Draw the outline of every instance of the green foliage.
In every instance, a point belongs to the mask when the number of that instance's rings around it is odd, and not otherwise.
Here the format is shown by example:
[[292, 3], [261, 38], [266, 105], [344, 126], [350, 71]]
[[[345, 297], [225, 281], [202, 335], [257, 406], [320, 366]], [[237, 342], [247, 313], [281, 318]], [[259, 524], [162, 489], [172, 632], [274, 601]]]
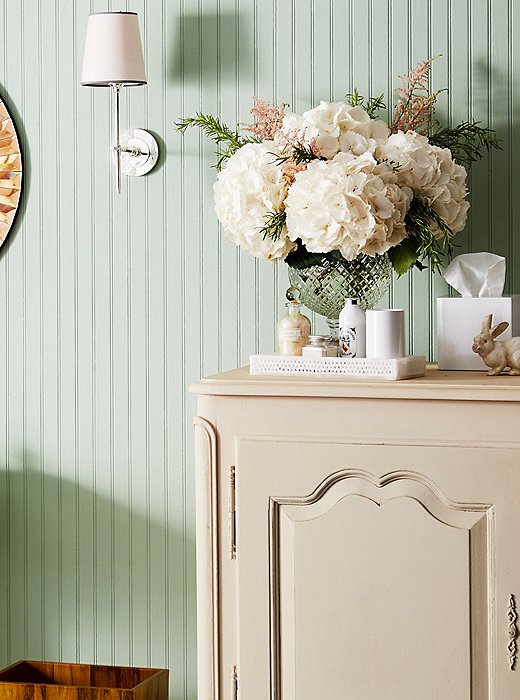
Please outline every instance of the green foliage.
[[344, 259], [340, 251], [335, 250], [325, 253], [317, 253], [309, 252], [300, 239], [296, 239], [297, 248], [289, 253], [284, 260], [289, 266], [298, 269], [305, 269], [317, 265], [324, 266], [328, 263]]
[[297, 165], [304, 163], [308, 163], [314, 160], [327, 160], [327, 159], [316, 154], [313, 149], [311, 144], [298, 143], [289, 147], [289, 153], [285, 152], [282, 156], [275, 153], [271, 154], [275, 157], [275, 162], [280, 165], [290, 161]]
[[269, 212], [264, 218], [265, 224], [266, 225], [259, 229], [261, 234], [262, 232], [264, 240], [267, 237], [277, 240], [282, 236], [283, 230], [286, 224], [286, 211], [280, 211], [278, 212]]
[[389, 256], [396, 273], [400, 276], [406, 273], [411, 267], [415, 266], [424, 269], [421, 260], [428, 261], [432, 270], [437, 271], [442, 269], [445, 256], [451, 256], [453, 249], [453, 233], [443, 220], [431, 206], [419, 200], [414, 198], [411, 203], [405, 222], [408, 236], [403, 242], [389, 251]]
[[241, 136], [237, 130], [233, 130], [212, 115], [207, 115], [197, 112], [195, 117], [191, 117], [185, 118], [175, 124], [176, 128], [179, 132], [184, 133], [188, 128], [197, 127], [204, 131], [219, 147], [216, 153], [217, 159], [216, 167], [219, 172], [224, 162], [240, 148], [247, 143], [256, 142], [260, 140], [256, 138], [245, 138]]
[[373, 119], [377, 118], [377, 113], [382, 110], [386, 109], [386, 105], [383, 100], [384, 100], [384, 93], [376, 97], [370, 97], [367, 102], [366, 111], [372, 120]]
[[352, 93], [348, 93], [346, 97], [352, 107], [359, 106], [365, 109], [365, 110], [372, 120], [373, 119], [377, 118], [377, 113], [386, 108], [386, 104], [384, 102], [384, 93], [376, 97], [369, 97], [365, 105], [365, 100], [364, 96], [360, 95], [358, 88], [354, 88]]
[[359, 106], [363, 106], [364, 102], [364, 96], [360, 95], [359, 91], [357, 87], [355, 87], [352, 93], [347, 93], [346, 97], [352, 107]]
[[419, 251], [418, 249], [418, 245], [414, 238], [409, 237], [405, 239], [398, 245], [390, 249], [388, 253], [393, 268], [399, 277], [407, 273], [413, 266], [420, 266], [422, 270], [424, 267], [418, 260]]
[[312, 253], [307, 250], [300, 239], [296, 239], [297, 248], [289, 253], [284, 260], [287, 265], [296, 269], [305, 269], [317, 265], [323, 265], [327, 258], [331, 254], [316, 253]]
[[454, 159], [459, 163], [469, 166], [474, 162], [482, 158], [484, 148], [488, 152], [492, 149], [498, 149], [502, 148], [494, 130], [479, 126], [481, 122], [473, 120], [473, 121], [464, 122], [454, 127], [438, 128], [429, 138], [430, 143], [443, 148], [448, 148], [451, 152]]

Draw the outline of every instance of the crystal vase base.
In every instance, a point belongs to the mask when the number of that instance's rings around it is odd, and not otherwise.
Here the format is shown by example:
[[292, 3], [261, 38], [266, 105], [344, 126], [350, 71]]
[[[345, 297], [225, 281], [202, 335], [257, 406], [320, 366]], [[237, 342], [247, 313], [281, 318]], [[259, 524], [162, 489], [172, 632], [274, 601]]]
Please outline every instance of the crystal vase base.
[[373, 308], [389, 288], [392, 272], [391, 264], [388, 255], [373, 256], [361, 255], [351, 261], [342, 259], [336, 260], [323, 259], [323, 264], [301, 269], [289, 267], [288, 273], [290, 284], [299, 290], [301, 303], [310, 310], [326, 317], [329, 328], [337, 338], [338, 318], [347, 298], [357, 298], [364, 310]]

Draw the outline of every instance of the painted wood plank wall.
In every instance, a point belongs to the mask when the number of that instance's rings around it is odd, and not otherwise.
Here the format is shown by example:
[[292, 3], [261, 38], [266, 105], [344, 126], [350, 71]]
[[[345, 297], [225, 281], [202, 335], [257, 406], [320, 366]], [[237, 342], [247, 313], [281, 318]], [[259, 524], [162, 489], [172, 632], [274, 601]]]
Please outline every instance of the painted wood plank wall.
[[[433, 65], [433, 87], [451, 89], [438, 98], [442, 120], [477, 118], [497, 129], [504, 148], [473, 168], [470, 179], [473, 205], [460, 250], [490, 250], [508, 256], [507, 292], [520, 292], [518, 72], [519, 68], [520, 6], [512, 0], [136, 0], [75, 2], [67, 0], [0, 0], [0, 90], [17, 118], [25, 151], [25, 196], [16, 228], [0, 255], [0, 666], [21, 658], [167, 666], [172, 670], [172, 698], [196, 699], [193, 467], [191, 423], [195, 402], [186, 390], [192, 379], [246, 362], [251, 351], [270, 350], [287, 280], [286, 271], [242, 254], [220, 237], [212, 207], [213, 147], [199, 133], [175, 134], [173, 121], [198, 110], [217, 113], [230, 123], [247, 122], [252, 95], [287, 102], [296, 110], [305, 110], [321, 99], [340, 99], [356, 85], [363, 94], [389, 93], [406, 68], [429, 55], [443, 54]], [[123, 124], [150, 128], [158, 136], [162, 151], [160, 165], [149, 177], [124, 182], [122, 196], [114, 195], [108, 147], [111, 137], [111, 109], [108, 91], [81, 88], [78, 81], [88, 12], [125, 9], [139, 11], [149, 77], [148, 88], [128, 90], [123, 95]], [[435, 298], [447, 291], [441, 278], [424, 271], [393, 282], [387, 302], [410, 309], [409, 348], [432, 355], [435, 347]]]

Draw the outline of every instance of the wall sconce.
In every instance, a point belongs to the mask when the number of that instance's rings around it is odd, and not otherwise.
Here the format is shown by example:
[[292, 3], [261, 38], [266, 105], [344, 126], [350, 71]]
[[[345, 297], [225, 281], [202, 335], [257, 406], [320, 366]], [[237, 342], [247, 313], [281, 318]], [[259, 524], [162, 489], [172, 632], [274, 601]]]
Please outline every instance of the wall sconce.
[[111, 148], [115, 158], [117, 192], [121, 193], [121, 172], [131, 176], [143, 176], [152, 169], [158, 160], [158, 145], [156, 140], [149, 132], [142, 129], [133, 129], [120, 134], [120, 92], [124, 86], [138, 86], [147, 84], [144, 64], [137, 13], [129, 12], [103, 12], [90, 14], [87, 29], [81, 82], [83, 86], [112, 88], [115, 121], [114, 144]]

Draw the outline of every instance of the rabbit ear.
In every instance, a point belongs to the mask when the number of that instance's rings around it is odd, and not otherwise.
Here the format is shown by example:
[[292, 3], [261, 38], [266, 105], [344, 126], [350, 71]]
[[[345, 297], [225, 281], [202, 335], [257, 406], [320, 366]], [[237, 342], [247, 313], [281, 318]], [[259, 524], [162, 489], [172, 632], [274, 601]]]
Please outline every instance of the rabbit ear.
[[490, 331], [492, 322], [493, 315], [492, 314], [488, 314], [484, 319], [482, 323], [482, 333], [484, 333]]
[[495, 338], [505, 331], [509, 326], [508, 322], [505, 321], [498, 324], [491, 330], [491, 334], [493, 338]]

